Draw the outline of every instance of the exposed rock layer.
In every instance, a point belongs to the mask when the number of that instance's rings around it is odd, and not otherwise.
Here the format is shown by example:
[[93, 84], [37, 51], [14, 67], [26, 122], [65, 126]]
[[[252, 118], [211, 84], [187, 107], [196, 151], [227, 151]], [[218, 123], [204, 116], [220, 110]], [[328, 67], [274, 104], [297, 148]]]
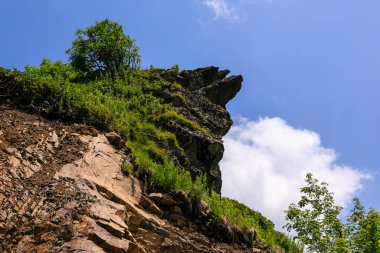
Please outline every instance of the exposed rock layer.
[[[2, 107], [0, 113], [0, 252], [164, 252], [261, 252], [258, 249], [234, 246], [221, 242], [206, 225], [186, 218], [188, 211], [181, 202], [184, 197], [158, 194], [145, 195], [141, 184], [137, 179], [123, 175], [120, 170], [120, 164], [129, 162], [124, 150], [119, 150], [110, 145], [110, 141], [117, 145], [117, 138], [112, 133], [107, 137], [90, 127], [79, 125], [65, 125], [61, 123], [47, 121], [37, 116], [30, 115]], [[207, 206], [200, 211], [207, 213]], [[255, 236], [254, 230], [250, 235]]]
[[[194, 70], [184, 71], [179, 72], [157, 69], [155, 74], [154, 71], [149, 72], [151, 80], [157, 78], [167, 80], [168, 84], [166, 88], [158, 89], [153, 90], [154, 95], [163, 98], [168, 102], [173, 104], [176, 111], [192, 122], [196, 122], [199, 128], [188, 127], [174, 119], [162, 123], [164, 127], [170, 130], [176, 135], [180, 145], [183, 150], [175, 150], [173, 153], [177, 160], [183, 168], [190, 171], [194, 177], [206, 175], [210, 190], [220, 193], [222, 184], [221, 173], [218, 163], [222, 159], [224, 150], [222, 142], [222, 138], [228, 131], [233, 123], [225, 107], [228, 102], [240, 91], [243, 79], [241, 75], [227, 77], [229, 70], [220, 70], [213, 66]], [[19, 81], [15, 77], [9, 76], [4, 71], [0, 71], [0, 101], [7, 99], [18, 98], [22, 104], [22, 98], [28, 97], [22, 86], [30, 84], [23, 83]], [[42, 105], [41, 108], [28, 105], [29, 109], [54, 117], [54, 112], [46, 112]], [[180, 91], [173, 92], [173, 90], [168, 87], [177, 85], [181, 86]], [[118, 143], [118, 148], [122, 147], [124, 143]], [[75, 121], [80, 121], [80, 118], [75, 118]]]

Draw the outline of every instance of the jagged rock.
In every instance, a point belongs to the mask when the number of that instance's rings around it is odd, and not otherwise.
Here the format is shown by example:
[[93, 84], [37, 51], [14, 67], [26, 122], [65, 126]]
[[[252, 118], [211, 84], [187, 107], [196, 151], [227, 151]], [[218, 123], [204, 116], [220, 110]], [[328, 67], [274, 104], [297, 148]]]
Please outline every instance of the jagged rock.
[[128, 251], [129, 245], [129, 241], [120, 239], [116, 237], [111, 234], [105, 229], [100, 226], [89, 220], [90, 228], [88, 234], [89, 232], [89, 237], [95, 244], [99, 246], [107, 252], [120, 253], [127, 253]]
[[241, 88], [241, 84], [243, 80], [242, 76], [233, 76], [226, 78], [230, 71], [224, 70], [219, 71], [219, 68], [211, 66], [204, 68], [199, 68], [195, 70], [191, 71], [183, 71], [179, 74], [180, 78], [180, 82], [188, 89], [192, 91], [197, 91], [202, 93], [214, 103], [223, 107], [233, 98], [234, 98]]
[[[152, 252], [246, 252], [240, 247], [212, 241], [197, 229], [202, 226], [194, 224], [186, 215], [191, 215], [190, 209], [194, 206], [207, 213], [207, 204], [200, 202], [194, 205], [184, 192], [172, 192], [168, 194], [156, 193], [145, 196], [140, 182], [132, 176], [123, 176], [119, 166], [128, 159], [125, 154], [109, 145], [106, 136], [86, 130], [84, 134], [80, 134], [79, 125], [69, 126], [54, 122], [49, 122], [34, 116], [11, 110], [0, 110], [0, 141], [0, 199], [0, 252], [133, 252], [137, 253]], [[167, 215], [162, 215], [161, 209], [153, 203], [165, 204]], [[21, 161], [14, 168], [9, 162], [11, 156]], [[10, 143], [7, 138], [10, 134], [17, 141]], [[50, 159], [48, 163], [39, 163], [37, 157], [46, 160]], [[173, 221], [161, 218], [161, 216], [170, 216]], [[47, 147], [52, 141], [61, 143]], [[57, 137], [51, 138], [54, 131], [57, 133]], [[37, 134], [29, 134], [30, 130]]]
[[160, 204], [164, 206], [169, 207], [177, 205], [178, 205], [180, 204], [176, 201], [170, 196], [166, 194], [160, 199]]
[[242, 76], [233, 76], [219, 81], [213, 84], [203, 88], [201, 90], [205, 95], [208, 98], [214, 103], [223, 107], [233, 98], [235, 97], [237, 93], [241, 88], [241, 84], [243, 80]]
[[161, 193], [150, 193], [149, 196], [150, 199], [156, 203], [160, 203], [160, 201], [163, 197], [163, 194]]
[[142, 196], [139, 203], [142, 207], [150, 212], [155, 214], [158, 215], [162, 215], [163, 213], [161, 209], [151, 200], [148, 197]]
[[[133, 163], [124, 141], [116, 132], [102, 134], [92, 127], [77, 124], [67, 125], [58, 122], [45, 120], [40, 117], [1, 107], [0, 114], [0, 252], [126, 252], [131, 253], [158, 252], [257, 252], [241, 244], [234, 245], [230, 242], [247, 242], [256, 239], [256, 230], [240, 230], [230, 224], [227, 220], [211, 223], [210, 209], [205, 202], [191, 199], [184, 192], [152, 193], [147, 197], [141, 182], [132, 176], [124, 176], [120, 169], [122, 163]], [[177, 157], [180, 164], [194, 175], [206, 175], [210, 188], [220, 192], [221, 178], [218, 163], [223, 155], [222, 137], [226, 134], [232, 123], [230, 116], [225, 109], [226, 103], [235, 96], [241, 87], [242, 77], [227, 77], [229, 71], [211, 67], [189, 71], [184, 71], [174, 76], [164, 77], [182, 84], [181, 96], [175, 96], [169, 92], [163, 91], [161, 96], [174, 104], [175, 110], [199, 125], [199, 130], [173, 122], [167, 122], [167, 128], [174, 131], [185, 153], [183, 158], [179, 152]], [[216, 234], [216, 232], [225, 233], [225, 237]]]
[[216, 67], [212, 66], [189, 71], [182, 71], [176, 77], [168, 76], [166, 71], [162, 71], [161, 77], [166, 79], [171, 82], [176, 81], [182, 85], [181, 93], [184, 99], [179, 99], [182, 101], [174, 101], [173, 98], [164, 91], [155, 95], [165, 98], [175, 106], [176, 110], [187, 118], [197, 123], [207, 134], [199, 130], [190, 129], [181, 125], [174, 121], [166, 123], [167, 127], [175, 133], [181, 145], [185, 152], [186, 157], [177, 157], [183, 167], [191, 172], [193, 176], [199, 176], [206, 175], [209, 188], [219, 193], [222, 185], [220, 169], [218, 163], [222, 159], [224, 150], [222, 142], [222, 138], [228, 131], [232, 125], [232, 121], [229, 114], [225, 108], [226, 104], [238, 93], [241, 88], [243, 78], [240, 76], [225, 77], [229, 74], [229, 70], [220, 70]]
[[210, 207], [202, 200], [201, 200], [197, 202], [197, 207], [199, 211], [199, 214], [203, 216], [208, 216], [210, 213]]
[[125, 142], [120, 135], [114, 132], [110, 132], [105, 134], [106, 137], [111, 144], [118, 149], [121, 149], [125, 147]]
[[62, 252], [90, 252], [105, 253], [105, 252], [102, 248], [98, 246], [92, 241], [85, 238], [77, 238], [69, 242], [68, 244], [64, 244], [62, 248]]
[[103, 228], [115, 237], [121, 239], [123, 238], [127, 229], [127, 227], [125, 227], [121, 226], [116, 223], [111, 221], [98, 220], [96, 221], [97, 225], [98, 225]]
[[252, 247], [252, 244], [255, 240], [257, 235], [257, 231], [254, 229], [242, 229], [237, 226], [226, 218], [224, 218], [220, 220], [213, 220], [211, 226], [212, 231], [216, 232], [216, 233], [222, 237], [227, 240], [238, 244], [243, 243], [249, 246], [250, 247]]

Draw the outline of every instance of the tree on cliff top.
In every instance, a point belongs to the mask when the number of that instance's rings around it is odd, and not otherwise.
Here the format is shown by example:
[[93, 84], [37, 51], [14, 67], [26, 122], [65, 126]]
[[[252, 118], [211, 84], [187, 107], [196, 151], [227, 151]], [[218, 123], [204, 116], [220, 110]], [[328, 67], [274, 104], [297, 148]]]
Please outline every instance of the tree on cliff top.
[[135, 40], [124, 34], [122, 26], [107, 19], [99, 22], [95, 22], [95, 25], [88, 27], [84, 30], [78, 29], [76, 33], [77, 38], [72, 43], [72, 47], [66, 51], [73, 67], [83, 73], [84, 76], [88, 78], [93, 78], [100, 75], [108, 75], [114, 80], [119, 77], [124, 79], [126, 70], [135, 69], [139, 66], [140, 60], [139, 49], [135, 44]]

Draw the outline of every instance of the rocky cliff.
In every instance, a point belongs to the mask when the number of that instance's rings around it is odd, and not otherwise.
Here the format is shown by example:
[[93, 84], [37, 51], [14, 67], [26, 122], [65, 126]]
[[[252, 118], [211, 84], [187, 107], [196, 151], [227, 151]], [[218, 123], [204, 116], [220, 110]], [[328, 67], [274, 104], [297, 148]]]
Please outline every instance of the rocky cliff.
[[[120, 169], [121, 163], [128, 161], [128, 155], [122, 150], [115, 149], [104, 134], [91, 127], [83, 125], [65, 125], [60, 122], [44, 120], [38, 116], [29, 115], [19, 111], [2, 107], [0, 113], [0, 170], [0, 252], [231, 252], [240, 251], [238, 247], [218, 242], [202, 233], [202, 226], [187, 219], [184, 215], [187, 210], [181, 209], [181, 204], [168, 195], [158, 194], [145, 195], [141, 182], [132, 176], [125, 176]], [[161, 205], [169, 211], [162, 210], [157, 204]]]
[[207, 174], [208, 178], [208, 184], [212, 190], [220, 193], [222, 185], [221, 172], [220, 173], [219, 162], [223, 158], [224, 147], [222, 141], [222, 137], [226, 134], [232, 125], [232, 121], [225, 105], [240, 91], [243, 79], [242, 76], [233, 76], [226, 78], [229, 73], [228, 69], [220, 71], [217, 67], [208, 67], [189, 71], [183, 71], [176, 75], [171, 75], [164, 71], [158, 71], [162, 78], [172, 82], [176, 82], [182, 85], [182, 96], [186, 99], [178, 99], [178, 97], [172, 96], [169, 91], [165, 91], [156, 92], [157, 95], [163, 97], [174, 105], [177, 111], [191, 120], [199, 124], [202, 128], [206, 130], [206, 134], [203, 132], [186, 128], [174, 121], [168, 123], [168, 128], [175, 132], [181, 146], [185, 152], [185, 156], [180, 160], [184, 166], [195, 175]]
[[[40, 96], [30, 101], [31, 93], [27, 91], [32, 86], [29, 79], [24, 79], [5, 71], [0, 71], [0, 190], [0, 252], [7, 252], [278, 252], [273, 248], [262, 242], [256, 229], [239, 227], [226, 218], [217, 218], [208, 205], [198, 197], [194, 198], [191, 194], [173, 189], [149, 187], [149, 182], [138, 173], [122, 172], [122, 167], [133, 168], [139, 165], [136, 156], [119, 134], [98, 126], [97, 121], [87, 121], [74, 115], [72, 106], [63, 118], [62, 99], [45, 87], [37, 92]], [[242, 76], [227, 77], [228, 71], [220, 71], [215, 66], [191, 71], [176, 72], [163, 70], [154, 70], [149, 73], [149, 81], [162, 80], [171, 85], [162, 85], [158, 88], [145, 90], [172, 106], [176, 112], [192, 122], [193, 128], [176, 120], [159, 121], [164, 129], [168, 129], [175, 134], [178, 144], [173, 146], [171, 157], [180, 166], [191, 173], [193, 180], [198, 176], [206, 175], [209, 191], [220, 192], [222, 181], [218, 163], [222, 158], [224, 149], [222, 139], [233, 123], [225, 107], [226, 103], [235, 96], [241, 87]], [[173, 85], [177, 87], [180, 92], [173, 92]], [[58, 99], [59, 108], [53, 103]], [[87, 122], [87, 125], [73, 122]], [[80, 108], [81, 115], [86, 110]]]

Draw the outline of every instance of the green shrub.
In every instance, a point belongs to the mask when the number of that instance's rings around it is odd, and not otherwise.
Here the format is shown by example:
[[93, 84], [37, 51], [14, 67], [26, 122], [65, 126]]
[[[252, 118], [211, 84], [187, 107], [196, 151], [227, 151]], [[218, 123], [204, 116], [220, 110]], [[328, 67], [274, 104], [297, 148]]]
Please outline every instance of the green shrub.
[[25, 67], [25, 72], [28, 76], [33, 77], [41, 78], [42, 77], [49, 80], [73, 80], [77, 78], [78, 76], [78, 72], [74, 70], [74, 68], [69, 64], [63, 64], [61, 61], [53, 62], [49, 59], [45, 58], [44, 57], [41, 64], [39, 67], [27, 65]]

